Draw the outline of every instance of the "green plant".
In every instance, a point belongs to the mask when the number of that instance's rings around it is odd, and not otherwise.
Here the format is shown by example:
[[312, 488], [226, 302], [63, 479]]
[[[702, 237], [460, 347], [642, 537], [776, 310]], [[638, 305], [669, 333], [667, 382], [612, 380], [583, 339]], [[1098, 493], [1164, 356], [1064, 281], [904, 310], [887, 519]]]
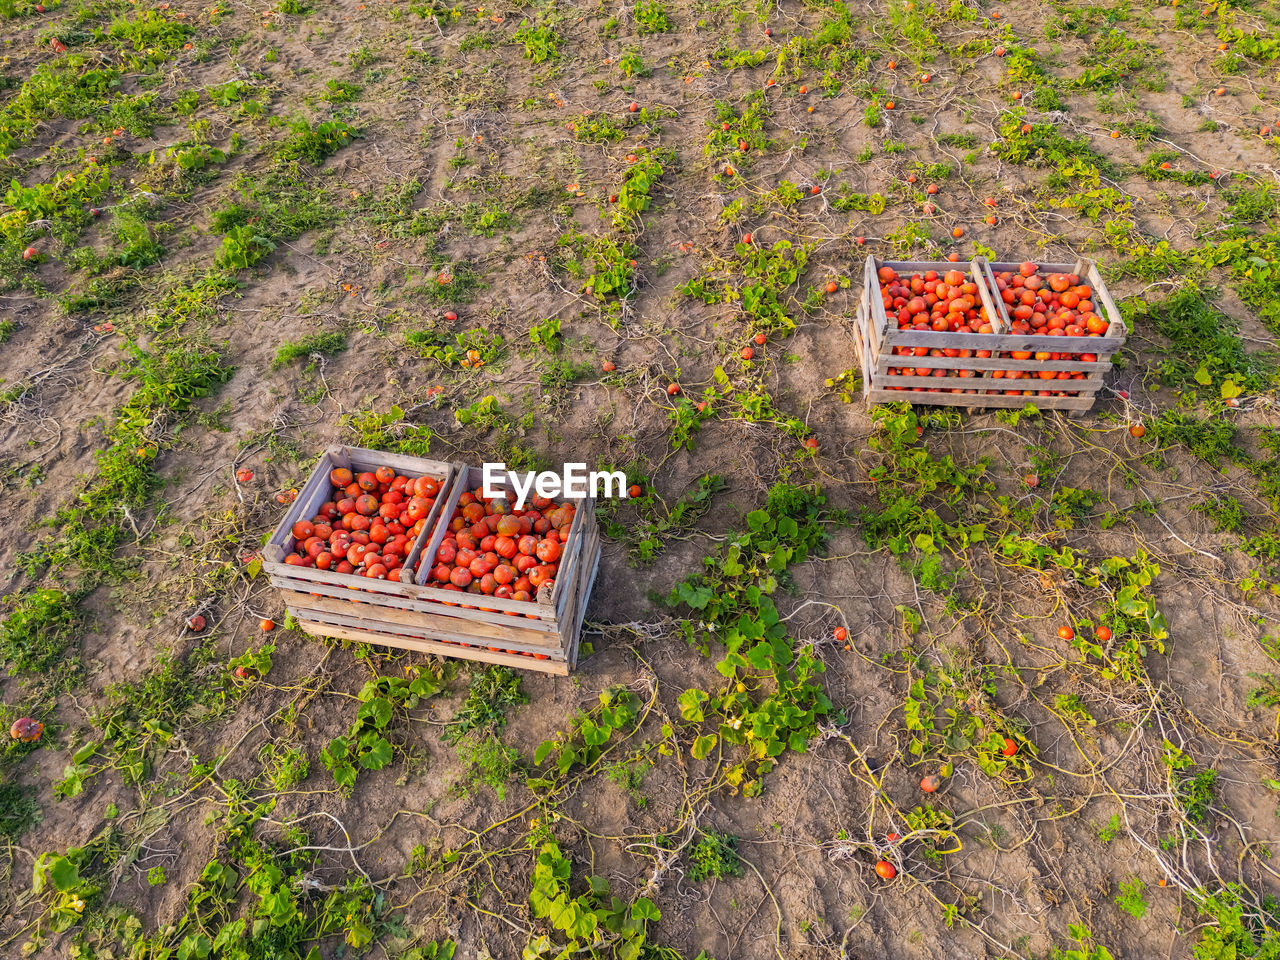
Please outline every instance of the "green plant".
[[1232, 398], [1244, 393], [1274, 390], [1280, 381], [1274, 353], [1246, 350], [1235, 323], [1228, 317], [1211, 308], [1201, 292], [1193, 285], [1185, 285], [1157, 304], [1148, 306], [1137, 316], [1154, 324], [1156, 330], [1170, 343], [1159, 368], [1160, 381], [1165, 385], [1194, 392], [1198, 387], [1209, 388], [1221, 398]]
[[26, 594], [13, 594], [5, 599], [10, 611], [0, 628], [0, 658], [9, 663], [11, 675], [23, 674], [56, 677], [55, 686], [66, 686], [79, 671], [79, 657], [66, 655], [79, 638], [83, 622], [83, 615], [77, 605], [77, 597], [54, 589], [38, 589]]
[[530, 328], [529, 339], [533, 345], [540, 346], [549, 353], [558, 353], [563, 347], [563, 338], [561, 334], [561, 321], [557, 318], [550, 318], [535, 324]]
[[346, 333], [336, 331], [308, 336], [297, 342], [287, 341], [280, 346], [272, 362], [272, 369], [278, 369], [287, 365], [300, 357], [310, 357], [315, 354], [331, 356], [346, 350], [348, 345]]
[[533, 760], [535, 767], [541, 767], [554, 757], [554, 762], [546, 769], [550, 776], [528, 781], [531, 787], [546, 787], [552, 784], [551, 776], [565, 776], [575, 764], [591, 768], [600, 760], [614, 735], [633, 731], [642, 719], [641, 702], [637, 696], [619, 683], [602, 690], [597, 705], [590, 711], [580, 713], [574, 720], [569, 730], [541, 743], [535, 751]]
[[339, 421], [340, 425], [355, 433], [356, 446], [416, 456], [425, 456], [429, 454], [435, 431], [424, 424], [416, 425], [408, 421], [406, 412], [398, 406], [393, 405], [385, 414], [370, 410], [344, 414]]
[[695, 882], [743, 875], [742, 867], [737, 850], [738, 838], [731, 834], [725, 834], [709, 831], [702, 834], [689, 850], [689, 878]]
[[216, 260], [219, 266], [228, 270], [241, 270], [254, 266], [275, 249], [276, 244], [251, 226], [237, 226], [231, 228], [223, 240], [221, 249]]
[[274, 790], [282, 793], [294, 789], [308, 777], [310, 770], [310, 765], [306, 755], [301, 749], [294, 747], [282, 748], [272, 741], [268, 741], [259, 751], [258, 758], [263, 765], [263, 774]]
[[334, 120], [324, 121], [313, 126], [306, 119], [300, 119], [290, 124], [290, 135], [278, 145], [276, 156], [283, 162], [305, 160], [317, 166], [328, 157], [349, 144], [353, 138], [359, 135], [359, 131], [342, 121]]
[[354, 787], [360, 769], [377, 770], [387, 766], [393, 759], [393, 746], [387, 735], [389, 726], [397, 711], [411, 710], [444, 689], [440, 676], [420, 671], [410, 678], [384, 676], [366, 682], [357, 696], [360, 703], [355, 720], [346, 734], [334, 738], [320, 753], [320, 759], [339, 787], [348, 790]]
[[1149, 906], [1143, 896], [1146, 886], [1142, 880], [1136, 877], [1131, 877], [1130, 879], [1120, 884], [1120, 892], [1113, 900], [1119, 907], [1135, 919], [1140, 919], [1147, 913]]
[[632, 10], [638, 33], [642, 35], [666, 32], [673, 28], [673, 24], [666, 6], [661, 0], [638, 0]]
[[1120, 818], [1118, 814], [1113, 814], [1109, 822], [1098, 830], [1098, 836], [1099, 840], [1105, 843], [1110, 842], [1115, 839], [1123, 833], [1123, 829]]
[[553, 27], [547, 23], [535, 25], [523, 20], [512, 36], [513, 42], [523, 45], [526, 56], [536, 65], [559, 57], [559, 45], [560, 38]]
[[1090, 931], [1080, 925], [1072, 924], [1068, 926], [1069, 934], [1078, 946], [1068, 949], [1054, 948], [1051, 956], [1052, 960], [1114, 960], [1113, 955], [1104, 947], [1095, 943]]
[[508, 719], [507, 714], [510, 709], [528, 702], [528, 696], [523, 692], [521, 675], [504, 666], [490, 665], [472, 675], [466, 697], [447, 725], [445, 738], [455, 744], [465, 736], [476, 731], [498, 734], [505, 729]]
[[588, 951], [598, 956], [613, 956], [621, 958], [639, 958], [645, 955], [648, 924], [661, 918], [660, 910], [644, 896], [629, 904], [609, 895], [611, 885], [600, 877], [590, 877], [588, 892], [574, 897], [571, 888], [571, 864], [553, 841], [541, 846], [535, 865], [529, 901], [533, 917], [548, 924], [552, 933], [536, 935], [525, 949], [524, 957], [533, 958], [549, 955], [567, 957]]
[[446, 366], [458, 366], [466, 368], [474, 368], [495, 362], [501, 356], [504, 343], [500, 334], [492, 333], [478, 328], [453, 334], [451, 342], [448, 333], [437, 328], [408, 331], [404, 337], [406, 345], [423, 358], [435, 360]]
[[[711, 474], [699, 478], [693, 489], [682, 494], [674, 505], [668, 509], [646, 477], [637, 471], [627, 470], [628, 479], [642, 487], [640, 497], [629, 497], [625, 500], [607, 500], [597, 509], [604, 523], [606, 533], [611, 539], [625, 544], [632, 563], [649, 563], [666, 547], [665, 538], [678, 535], [691, 528], [711, 508], [713, 497], [726, 486], [721, 475]], [[638, 516], [629, 516], [625, 523], [619, 518], [625, 507], [631, 507]]]

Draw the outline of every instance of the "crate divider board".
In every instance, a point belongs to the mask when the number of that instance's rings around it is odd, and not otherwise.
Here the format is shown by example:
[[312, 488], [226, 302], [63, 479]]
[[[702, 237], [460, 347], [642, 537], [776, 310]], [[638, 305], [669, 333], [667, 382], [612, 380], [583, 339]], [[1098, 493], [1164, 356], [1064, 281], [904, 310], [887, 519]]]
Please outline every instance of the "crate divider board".
[[[904, 401], [929, 405], [1018, 408], [1030, 403], [1045, 409], [1062, 409], [1077, 414], [1090, 409], [1112, 358], [1124, 343], [1124, 325], [1094, 264], [1085, 260], [1076, 265], [1042, 264], [1039, 272], [1078, 272], [1076, 266], [1088, 271], [1082, 274], [1096, 290], [1111, 326], [1103, 338], [1084, 338], [1090, 348], [1077, 351], [1096, 353], [1098, 362], [1019, 360], [999, 357], [929, 358], [930, 366], [981, 371], [981, 377], [928, 377], [889, 375], [888, 369], [907, 365], [892, 352], [895, 347], [918, 347], [1030, 352], [1063, 352], [1062, 337], [1012, 334], [1002, 298], [997, 297], [992, 268], [1017, 270], [1019, 264], [989, 264], [983, 257], [975, 258], [969, 265], [988, 316], [998, 332], [983, 334], [892, 329], [879, 294], [878, 267], [888, 265], [900, 273], [958, 269], [957, 262], [884, 262], [868, 256], [864, 273], [864, 310], [859, 310], [863, 349], [864, 397], [868, 403]], [[1083, 380], [1042, 382], [1066, 385], [1078, 396], [1049, 397], [988, 394], [988, 372], [996, 370], [1085, 372], [1091, 375]], [[934, 392], [951, 389], [980, 390], [975, 395]], [[926, 387], [926, 392], [884, 389], [888, 387]]]

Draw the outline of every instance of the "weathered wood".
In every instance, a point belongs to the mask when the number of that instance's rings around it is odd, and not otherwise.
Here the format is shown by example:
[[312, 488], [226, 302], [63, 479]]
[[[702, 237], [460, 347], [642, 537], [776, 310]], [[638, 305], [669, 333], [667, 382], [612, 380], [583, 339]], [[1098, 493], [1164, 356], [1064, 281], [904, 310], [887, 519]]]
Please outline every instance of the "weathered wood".
[[910, 390], [897, 391], [874, 389], [868, 394], [868, 403], [898, 403], [902, 402], [949, 406], [968, 406], [992, 408], [1022, 408], [1030, 404], [1041, 410], [1087, 410], [1093, 406], [1094, 397], [1061, 397], [1011, 396], [981, 392], [974, 394], [938, 394], [916, 393]]
[[[887, 375], [877, 378], [877, 387], [901, 386], [909, 389], [920, 388], [927, 390], [973, 389], [982, 392], [987, 390], [1022, 389], [1065, 391], [1090, 395], [1102, 385], [1102, 379], [1097, 377], [1080, 380], [1042, 379], [1037, 377], [1012, 379], [1006, 378], [981, 379], [977, 377], [900, 375]], [[1007, 382], [1018, 386], [1003, 386]]]
[[571, 668], [576, 667], [580, 644], [583, 623], [598, 571], [601, 555], [601, 551], [598, 544], [594, 552], [594, 557], [590, 563], [590, 573], [579, 595], [578, 608], [575, 613], [567, 622], [573, 625], [566, 647], [566, 656]]
[[264, 568], [285, 599], [291, 614], [311, 633], [562, 674], [567, 673], [576, 655], [586, 605], [600, 561], [600, 537], [591, 497], [579, 502], [562, 554], [554, 587], [533, 603], [442, 589], [417, 583], [377, 580], [280, 562], [294, 546], [291, 528], [298, 518], [311, 518], [330, 495], [329, 472], [339, 465], [360, 472], [384, 464], [406, 475], [440, 477], [442, 487], [405, 563], [408, 569], [421, 557], [419, 578], [425, 581], [462, 492], [480, 485], [484, 476], [479, 468], [338, 446], [327, 449], [306, 485], [306, 496], [300, 495], [277, 527], [264, 553]]
[[[466, 614], [477, 621], [502, 626], [517, 617], [529, 628], [552, 634], [558, 628], [554, 620], [538, 616], [537, 605], [525, 601], [503, 601], [498, 598], [457, 591], [435, 590], [447, 599], [441, 600], [425, 595], [424, 589], [411, 584], [399, 584], [389, 581], [376, 581], [379, 588], [365, 588], [368, 578], [346, 576], [342, 583], [303, 577], [291, 578], [289, 574], [272, 574], [271, 583], [279, 588], [336, 597], [343, 597], [374, 607], [389, 607], [427, 611], [471, 608]], [[394, 592], [380, 588], [384, 585], [401, 588]], [[290, 566], [289, 571], [304, 569]], [[354, 585], [347, 584], [351, 580], [357, 581]]]
[[1111, 364], [1106, 362], [1056, 361], [1017, 360], [1010, 358], [959, 358], [924, 356], [881, 355], [874, 368], [878, 375], [886, 375], [889, 367], [920, 367], [954, 369], [1038, 371], [1104, 373], [1110, 370]]
[[571, 669], [567, 660], [539, 660], [535, 658], [497, 653], [485, 649], [464, 647], [428, 640], [388, 635], [357, 628], [328, 624], [312, 621], [299, 621], [300, 626], [307, 632], [315, 636], [388, 646], [435, 655], [505, 665], [519, 669], [530, 670], [566, 677]]
[[1012, 334], [987, 334], [925, 331], [907, 328], [894, 330], [889, 339], [888, 349], [880, 353], [890, 353], [894, 347], [926, 347], [932, 349], [958, 349], [1004, 351], [1053, 352], [1064, 353], [1091, 353], [1100, 356], [1114, 354], [1120, 347], [1107, 337], [1076, 337]]
[[[1038, 264], [1039, 272], [1076, 273], [1093, 288], [1098, 311], [1110, 322], [1106, 335], [1066, 338], [1044, 334], [1021, 335], [1010, 332], [1011, 319], [1002, 298], [998, 296], [993, 271], [1017, 271], [1020, 264], [992, 263], [979, 256], [967, 264], [933, 261], [880, 261], [868, 256], [864, 269], [863, 301], [857, 314], [859, 359], [863, 375], [863, 391], [866, 402], [906, 402], [929, 405], [984, 407], [1020, 407], [1030, 402], [1040, 408], [1081, 412], [1091, 407], [1114, 355], [1124, 344], [1126, 330], [1094, 262], [1082, 259], [1076, 264]], [[928, 271], [965, 270], [968, 279], [976, 283], [985, 313], [996, 332], [987, 335], [964, 332], [901, 329], [888, 317], [879, 291], [878, 268], [888, 265], [902, 276]], [[987, 357], [905, 356], [895, 353], [897, 347], [990, 352]], [[1086, 373], [1083, 379], [1006, 378], [992, 375], [997, 371]], [[1097, 360], [1021, 360], [998, 355], [1013, 352], [1095, 356]], [[1004, 390], [1022, 388], [1076, 394], [1056, 397], [1006, 396]], [[918, 368], [948, 371], [948, 376], [907, 376], [889, 373], [889, 369]], [[973, 371], [973, 376], [958, 376], [957, 371]]]
[[311, 607], [298, 609], [290, 607], [290, 612], [296, 619], [335, 624], [391, 635], [412, 637], [416, 639], [431, 639], [448, 644], [508, 649], [514, 652], [536, 654], [555, 659], [564, 659], [563, 647], [557, 641], [555, 645], [532, 644], [506, 636], [479, 636], [453, 630], [450, 624], [435, 624], [429, 625], [394, 622], [379, 622], [341, 611], [319, 610]]
[[374, 606], [350, 596], [337, 596], [327, 593], [317, 596], [310, 592], [282, 589], [281, 593], [291, 610], [301, 611], [302, 615], [323, 619], [325, 614], [338, 614], [362, 621], [374, 630], [383, 625], [390, 630], [394, 624], [412, 627], [431, 635], [433, 630], [466, 636], [471, 643], [490, 638], [500, 631], [504, 640], [526, 644], [546, 653], [548, 649], [559, 650], [561, 646], [560, 631], [537, 629], [531, 626], [534, 622], [512, 617], [505, 618], [505, 623], [479, 619], [469, 615], [484, 612], [462, 608], [444, 609], [437, 605], [412, 602], [406, 607]]

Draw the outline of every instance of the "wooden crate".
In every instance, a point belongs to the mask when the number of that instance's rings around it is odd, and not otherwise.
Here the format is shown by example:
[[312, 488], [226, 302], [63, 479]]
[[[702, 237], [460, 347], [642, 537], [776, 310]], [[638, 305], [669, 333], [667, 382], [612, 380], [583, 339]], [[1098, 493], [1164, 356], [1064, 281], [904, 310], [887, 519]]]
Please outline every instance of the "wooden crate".
[[[1082, 260], [1075, 264], [1040, 264], [1040, 273], [1077, 273], [1094, 288], [1097, 301], [1110, 325], [1104, 337], [1063, 339], [1044, 335], [1021, 335], [1010, 332], [1010, 318], [997, 292], [992, 270], [1017, 270], [1018, 264], [990, 264], [982, 257], [968, 263], [967, 272], [977, 280], [981, 299], [997, 333], [985, 334], [900, 330], [889, 322], [880, 294], [877, 272], [884, 264], [906, 274], [932, 270], [965, 269], [964, 265], [948, 262], [883, 262], [869, 256], [864, 272], [864, 287], [855, 345], [863, 371], [864, 397], [868, 403], [906, 401], [915, 404], [962, 406], [974, 408], [1021, 408], [1029, 402], [1042, 409], [1063, 409], [1076, 416], [1091, 408], [1113, 356], [1125, 343], [1125, 326], [1094, 263]], [[893, 352], [898, 346], [991, 351], [991, 357], [929, 359], [930, 366], [975, 372], [971, 377], [936, 377], [922, 383], [921, 377], [891, 375], [888, 370], [905, 366]], [[1029, 384], [1054, 383], [1054, 390], [1070, 392], [1075, 396], [1007, 395], [1007, 380], [991, 376], [994, 371], [1081, 371], [1090, 375], [1084, 379], [1065, 381], [1025, 381]], [[1015, 359], [999, 354], [1011, 352], [1092, 352], [1098, 361]]]
[[[554, 586], [532, 602], [485, 597], [482, 606], [462, 605], [471, 595], [428, 586], [424, 582], [462, 492], [480, 485], [481, 471], [461, 464], [439, 465], [447, 468], [449, 481], [443, 488], [405, 567], [419, 569], [413, 583], [377, 580], [282, 564], [284, 552], [274, 539], [263, 554], [273, 584], [282, 590], [290, 613], [307, 633], [566, 675], [575, 664], [587, 601], [598, 569], [601, 543], [590, 497], [577, 510]], [[406, 473], [416, 468], [400, 466], [405, 459], [372, 452], [373, 456]], [[296, 516], [280, 526], [286, 535]]]

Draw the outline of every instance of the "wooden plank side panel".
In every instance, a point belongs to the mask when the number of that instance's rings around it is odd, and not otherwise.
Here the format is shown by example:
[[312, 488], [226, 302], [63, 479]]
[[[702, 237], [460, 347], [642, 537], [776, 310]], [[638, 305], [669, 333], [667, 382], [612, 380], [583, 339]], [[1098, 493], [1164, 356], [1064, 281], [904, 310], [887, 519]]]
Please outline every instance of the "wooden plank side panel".
[[566, 592], [566, 605], [559, 618], [561, 640], [563, 645], [567, 647], [585, 606], [590, 589], [589, 581], [594, 572], [589, 569], [597, 562], [601, 550], [600, 535], [597, 528], [593, 528], [582, 540], [580, 550], [580, 562], [576, 576], [569, 583]]
[[1007, 358], [967, 358], [890, 356], [880, 356], [875, 369], [878, 376], [885, 376], [890, 368], [924, 366], [929, 368], [989, 370], [1009, 370], [1033, 372], [1038, 371], [1104, 373], [1111, 369], [1111, 364], [1107, 362], [1054, 361], [1018, 360]]
[[448, 612], [437, 608], [425, 610], [377, 607], [351, 602], [341, 597], [317, 597], [309, 593], [281, 590], [282, 595], [290, 609], [298, 610], [311, 619], [322, 619], [328, 614], [340, 615], [365, 624], [376, 630], [380, 625], [393, 630], [395, 625], [406, 628], [405, 632], [420, 631], [428, 635], [437, 630], [445, 633], [467, 637], [470, 642], [486, 641], [495, 638], [527, 645], [543, 652], [562, 648], [559, 634], [527, 626], [536, 622], [512, 617], [501, 623], [475, 620], [466, 615], [475, 612], [458, 608]]
[[595, 582], [601, 557], [601, 550], [597, 548], [590, 566], [590, 574], [587, 579], [580, 603], [580, 607], [575, 620], [571, 620], [572, 628], [568, 645], [566, 649], [566, 657], [571, 667], [576, 667], [580, 644], [589, 598]]
[[589, 495], [579, 500], [572, 498], [577, 503], [567, 543], [562, 545], [562, 555], [551, 597], [551, 603], [557, 617], [563, 612], [568, 586], [575, 575], [589, 523], [594, 527], [594, 497]]
[[[475, 602], [474, 595], [455, 592], [445, 592], [451, 599], [447, 604], [421, 598], [359, 593], [321, 583], [299, 581], [273, 577], [271, 583], [281, 590], [312, 597], [329, 597], [350, 604], [352, 609], [364, 608], [366, 615], [370, 620], [378, 618], [384, 610], [416, 611], [421, 614], [433, 614], [449, 617], [463, 617], [477, 624], [477, 629], [497, 629], [518, 621], [523, 628], [549, 636], [554, 636], [559, 628], [554, 621], [533, 617], [508, 615], [504, 613], [476, 608], [468, 609], [460, 605], [461, 599], [470, 604]], [[521, 603], [528, 613], [536, 612], [536, 607], [527, 603]], [[487, 596], [483, 601], [487, 607], [495, 599]]]
[[394, 636], [388, 636], [360, 629], [307, 621], [299, 621], [304, 630], [314, 636], [396, 647], [411, 651], [505, 665], [519, 669], [531, 670], [561, 676], [569, 675], [569, 662], [552, 660], [540, 661], [532, 658], [506, 655], [483, 650], [458, 647], [433, 641]]
[[[1064, 391], [1093, 394], [1103, 383], [1100, 377], [1087, 378], [1082, 380], [1068, 380], [1032, 378], [1021, 378], [1010, 380], [1005, 378], [983, 381], [975, 377], [967, 378], [956, 376], [922, 376], [886, 375], [876, 381], [879, 387], [899, 386], [910, 388], [922, 388], [927, 391], [956, 389], [985, 391], [991, 389], [1026, 389]], [[1006, 382], [1017, 386], [1005, 386]]]
[[1065, 337], [1042, 335], [998, 334], [981, 334], [911, 330], [895, 331], [889, 347], [926, 347], [932, 349], [961, 349], [1001, 351], [1039, 351], [1065, 353], [1091, 353], [1100, 357], [1109, 357], [1119, 350], [1120, 344], [1112, 343], [1109, 337]]
[[447, 629], [434, 627], [430, 628], [401, 624], [372, 622], [340, 613], [307, 609], [295, 611], [291, 607], [290, 612], [299, 620], [345, 626], [393, 636], [406, 636], [415, 639], [433, 640], [449, 645], [466, 647], [493, 648], [493, 652], [506, 651], [522, 655], [527, 654], [532, 658], [565, 659], [562, 647], [558, 643], [552, 647], [524, 644], [505, 637], [478, 638], [465, 634], [454, 633]]
[[1009, 396], [1002, 394], [936, 394], [874, 389], [868, 397], [869, 403], [897, 403], [904, 402], [927, 405], [987, 407], [996, 408], [1021, 408], [1031, 404], [1042, 410], [1062, 409], [1083, 411], [1091, 408], [1095, 397], [1065, 397]]

